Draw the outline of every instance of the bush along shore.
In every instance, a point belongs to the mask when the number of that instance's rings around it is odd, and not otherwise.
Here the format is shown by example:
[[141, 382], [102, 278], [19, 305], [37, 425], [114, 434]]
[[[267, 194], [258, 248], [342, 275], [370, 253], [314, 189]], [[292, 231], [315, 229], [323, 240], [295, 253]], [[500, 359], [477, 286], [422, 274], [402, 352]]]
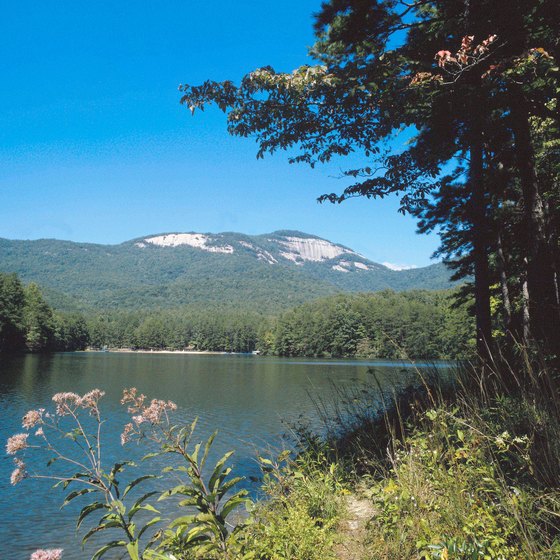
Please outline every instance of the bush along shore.
[[[103, 392], [96, 389], [84, 395], [62, 392], [53, 397], [55, 410], [30, 410], [22, 420], [24, 431], [9, 438], [6, 450], [15, 460], [11, 483], [24, 485], [26, 477], [50, 477], [66, 491], [65, 504], [77, 498], [87, 501], [77, 520], [84, 542], [107, 533], [107, 539], [91, 557], [96, 560], [115, 548], [131, 560], [236, 559], [481, 559], [515, 559], [560, 558], [560, 410], [557, 374], [527, 358], [523, 370], [499, 364], [461, 370], [452, 385], [423, 377], [417, 387], [386, 398], [383, 410], [372, 409], [370, 403], [379, 401], [379, 395], [337, 395], [337, 415], [331, 416], [322, 437], [298, 427], [295, 450], [259, 458], [263, 475], [261, 500], [250, 499], [229, 465], [231, 452], [210, 466], [208, 459], [214, 436], [205, 442], [197, 442], [195, 427], [173, 425], [174, 402], [148, 399], [133, 389], [125, 390], [122, 401], [130, 413], [130, 422], [123, 426], [121, 441], [124, 447], [137, 440], [147, 445], [146, 463], [156, 456], [165, 457], [165, 469], [133, 479], [134, 465], [121, 461], [111, 467], [103, 463], [101, 434]], [[56, 473], [28, 473], [25, 459], [33, 452], [60, 464]], [[63, 559], [63, 550], [37, 550], [32, 559]], [[57, 442], [59, 437], [69, 437], [76, 445], [76, 455], [64, 450]], [[168, 503], [183, 511], [166, 523], [164, 512]], [[157, 479], [157, 490], [149, 486]], [[121, 479], [130, 481], [124, 488]]]

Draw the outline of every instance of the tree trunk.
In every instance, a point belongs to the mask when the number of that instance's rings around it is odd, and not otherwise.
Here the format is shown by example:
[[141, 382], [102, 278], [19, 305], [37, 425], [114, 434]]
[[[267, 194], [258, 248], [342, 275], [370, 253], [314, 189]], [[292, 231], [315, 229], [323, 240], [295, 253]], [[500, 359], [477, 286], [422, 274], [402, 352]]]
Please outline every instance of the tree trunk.
[[504, 312], [504, 321], [506, 334], [509, 338], [511, 334], [512, 310], [507, 279], [506, 262], [505, 256], [503, 250], [501, 234], [498, 234], [497, 241], [497, 264], [499, 272]]
[[530, 329], [530, 337], [540, 343], [547, 355], [560, 356], [560, 317], [556, 295], [557, 293], [553, 254], [548, 241], [546, 231], [546, 217], [543, 202], [539, 191], [530, 132], [529, 111], [521, 94], [516, 94], [512, 104], [512, 125], [516, 146], [517, 163], [523, 196], [523, 206], [526, 238], [525, 247], [527, 262], [527, 285], [529, 301]]
[[530, 324], [529, 297], [529, 293], [527, 280], [525, 274], [522, 284], [522, 326], [523, 340], [524, 344], [528, 344], [530, 337], [530, 331], [531, 333]]
[[473, 95], [474, 101], [471, 112], [471, 131], [469, 181], [471, 189], [470, 208], [470, 217], [472, 225], [472, 233], [473, 255], [475, 274], [475, 304], [477, 349], [479, 356], [483, 362], [488, 361], [492, 337], [490, 302], [490, 278], [488, 258], [488, 235], [489, 231], [487, 217], [483, 167], [483, 145], [482, 112], [480, 99]]

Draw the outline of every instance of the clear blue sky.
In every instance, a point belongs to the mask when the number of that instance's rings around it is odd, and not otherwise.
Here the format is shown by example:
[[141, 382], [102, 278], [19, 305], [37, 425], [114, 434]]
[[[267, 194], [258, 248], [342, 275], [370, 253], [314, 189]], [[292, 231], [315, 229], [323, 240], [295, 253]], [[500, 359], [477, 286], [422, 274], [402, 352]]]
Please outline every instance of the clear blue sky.
[[266, 64], [287, 71], [307, 61], [307, 48], [312, 42], [312, 14], [319, 9], [319, 0], [286, 0], [282, 2], [164, 0], [77, 2], [73, 0], [20, 0], [3, 3], [0, 34], [2, 85], [0, 92], [0, 237], [19, 239], [54, 238], [105, 243], [117, 243], [147, 234], [176, 231], [264, 233], [279, 229], [299, 229], [350, 246], [375, 261], [414, 265], [427, 265], [438, 238], [415, 235], [415, 221], [397, 214], [397, 199], [382, 201], [353, 200], [341, 205], [317, 204], [316, 199], [322, 193], [343, 190], [344, 182], [336, 177], [339, 165], [314, 169], [288, 164], [284, 153], [256, 161], [254, 141], [228, 137], [223, 116], [217, 110], [193, 116], [179, 104], [179, 83], [198, 83], [208, 78], [237, 80], [246, 72]]

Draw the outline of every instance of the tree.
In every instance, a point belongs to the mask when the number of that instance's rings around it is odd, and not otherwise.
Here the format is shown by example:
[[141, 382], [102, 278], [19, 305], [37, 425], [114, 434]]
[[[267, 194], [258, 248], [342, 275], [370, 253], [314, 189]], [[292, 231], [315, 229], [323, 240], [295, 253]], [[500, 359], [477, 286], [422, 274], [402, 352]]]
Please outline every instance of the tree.
[[5, 351], [14, 351], [23, 348], [24, 339], [23, 314], [24, 300], [24, 291], [23, 286], [16, 274], [6, 274], [0, 273], [0, 352]]
[[45, 301], [39, 288], [36, 283], [29, 283], [24, 290], [25, 301], [23, 311], [23, 323], [25, 331], [25, 344], [28, 350], [35, 352], [49, 349], [54, 342], [54, 320], [52, 310]]
[[[515, 242], [516, 267], [524, 270], [523, 306], [527, 315], [526, 334], [542, 344], [550, 355], [560, 356], [558, 284], [557, 206], [545, 204], [548, 198], [557, 202], [557, 182], [546, 187], [539, 176], [534, 128], [535, 119], [559, 122], [558, 81], [560, 10], [551, 0], [376, 0], [332, 0], [324, 4], [316, 20], [316, 42], [311, 51], [319, 63], [285, 74], [266, 67], [247, 74], [236, 87], [232, 82], [207, 82], [199, 86], [182, 86], [182, 102], [193, 112], [213, 102], [226, 113], [230, 134], [256, 137], [259, 146], [258, 157], [282, 149], [291, 151], [289, 161], [313, 165], [355, 152], [363, 156], [364, 166], [343, 172], [353, 181], [342, 193], [325, 195], [320, 199], [338, 203], [355, 196], [381, 198], [395, 192], [401, 196], [401, 212], [413, 211], [423, 219], [424, 232], [450, 218], [461, 240], [455, 248], [444, 240], [445, 250], [451, 258], [466, 252], [468, 266], [458, 268], [459, 273], [473, 272], [479, 354], [484, 358], [492, 340], [490, 297], [493, 274], [505, 259], [494, 258], [500, 243], [511, 228], [507, 220], [512, 214], [503, 211], [505, 199], [514, 195], [513, 204], [522, 211], [524, 236]], [[412, 137], [407, 148], [399, 151], [389, 142], [396, 131], [405, 129]], [[495, 153], [509, 157], [509, 180], [492, 183], [500, 174], [500, 162]], [[438, 218], [429, 225], [426, 212], [435, 192]], [[510, 146], [508, 155], [494, 143], [500, 135]], [[449, 180], [449, 167], [458, 167], [454, 180]], [[502, 275], [502, 288], [508, 288], [508, 279]], [[504, 307], [508, 306], [506, 292], [502, 290]], [[557, 134], [552, 124], [547, 133]]]

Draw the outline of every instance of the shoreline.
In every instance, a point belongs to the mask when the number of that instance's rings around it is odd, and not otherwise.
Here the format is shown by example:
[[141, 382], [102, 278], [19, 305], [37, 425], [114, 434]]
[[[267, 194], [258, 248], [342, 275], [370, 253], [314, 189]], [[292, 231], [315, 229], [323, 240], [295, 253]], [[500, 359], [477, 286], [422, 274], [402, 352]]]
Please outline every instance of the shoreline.
[[182, 354], [205, 355], [255, 355], [251, 352], [246, 353], [240, 352], [212, 351], [184, 350], [161, 350], [139, 349], [138, 350], [126, 348], [113, 348], [105, 350], [86, 349], [81, 352], [94, 353], [125, 353], [148, 354]]

